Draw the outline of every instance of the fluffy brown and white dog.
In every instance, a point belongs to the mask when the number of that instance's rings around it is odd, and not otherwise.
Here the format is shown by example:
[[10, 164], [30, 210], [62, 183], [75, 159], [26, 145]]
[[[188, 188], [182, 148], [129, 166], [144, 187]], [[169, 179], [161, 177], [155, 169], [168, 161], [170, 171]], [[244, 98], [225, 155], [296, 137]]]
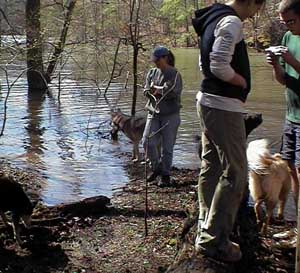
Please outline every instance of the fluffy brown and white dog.
[[116, 110], [118, 111], [111, 111], [112, 125], [111, 135], [113, 140], [117, 140], [117, 135], [119, 130], [121, 130], [133, 143], [133, 153], [132, 157], [133, 161], [138, 161], [139, 159], [139, 144], [142, 138], [146, 122], [146, 116], [130, 116], [123, 113], [122, 113], [120, 109]]
[[[247, 154], [249, 169], [249, 187], [251, 196], [254, 201], [254, 207], [258, 224], [261, 228], [261, 232], [265, 235], [270, 220], [273, 215], [273, 210], [279, 202], [278, 211], [278, 218], [283, 219], [284, 217], [284, 209], [290, 188], [291, 182], [290, 170], [287, 164], [278, 153], [272, 155], [268, 147], [268, 141], [265, 139], [259, 139], [249, 143], [247, 150]], [[264, 217], [262, 206], [264, 202], [266, 209], [266, 216]]]

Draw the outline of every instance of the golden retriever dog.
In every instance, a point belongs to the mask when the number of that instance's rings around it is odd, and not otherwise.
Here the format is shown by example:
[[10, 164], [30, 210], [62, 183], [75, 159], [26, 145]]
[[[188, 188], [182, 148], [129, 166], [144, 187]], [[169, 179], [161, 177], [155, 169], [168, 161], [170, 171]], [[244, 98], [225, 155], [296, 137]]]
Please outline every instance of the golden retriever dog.
[[[284, 209], [289, 191], [291, 186], [291, 181], [290, 170], [287, 164], [278, 153], [273, 155], [270, 152], [268, 146], [268, 141], [265, 139], [261, 139], [250, 142], [247, 149], [247, 154], [249, 170], [249, 187], [251, 196], [254, 201], [254, 207], [258, 224], [261, 229], [261, 233], [266, 234], [267, 228], [271, 218], [273, 215], [273, 210], [279, 202], [278, 211], [278, 219], [284, 219]], [[266, 215], [264, 218], [262, 206], [264, 202], [266, 209]]]

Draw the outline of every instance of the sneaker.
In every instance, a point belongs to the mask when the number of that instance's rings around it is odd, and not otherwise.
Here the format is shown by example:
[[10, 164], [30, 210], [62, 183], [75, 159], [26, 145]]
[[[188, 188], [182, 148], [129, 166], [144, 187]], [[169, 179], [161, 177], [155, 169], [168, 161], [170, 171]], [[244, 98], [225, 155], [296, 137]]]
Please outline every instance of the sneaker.
[[278, 233], [275, 234], [274, 233], [273, 238], [277, 240], [287, 239], [293, 237], [297, 235], [297, 228], [294, 228], [292, 229]]
[[237, 262], [242, 259], [242, 254], [239, 245], [233, 242], [229, 242], [228, 246], [224, 249], [213, 249], [205, 248], [199, 245], [196, 246], [196, 251], [201, 254], [205, 255], [217, 260], [225, 262]]
[[162, 187], [167, 187], [171, 185], [171, 180], [169, 175], [163, 175], [159, 180], [157, 184], [157, 186]]

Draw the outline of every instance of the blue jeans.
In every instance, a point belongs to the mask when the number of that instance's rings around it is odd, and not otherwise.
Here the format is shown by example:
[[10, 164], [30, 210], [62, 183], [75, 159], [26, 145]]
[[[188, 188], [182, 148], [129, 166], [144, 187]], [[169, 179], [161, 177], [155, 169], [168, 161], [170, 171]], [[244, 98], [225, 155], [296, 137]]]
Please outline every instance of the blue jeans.
[[[170, 115], [148, 115], [142, 142], [145, 150], [148, 149], [147, 153], [151, 163], [153, 171], [158, 169], [162, 175], [170, 175], [171, 171], [172, 164], [173, 158], [173, 151], [176, 140], [177, 133], [180, 123], [180, 113], [175, 113]], [[161, 143], [161, 154], [158, 150]], [[150, 136], [148, 144], [147, 141], [147, 137]], [[160, 133], [155, 134], [158, 130]], [[163, 127], [164, 127], [160, 132], [159, 130]]]

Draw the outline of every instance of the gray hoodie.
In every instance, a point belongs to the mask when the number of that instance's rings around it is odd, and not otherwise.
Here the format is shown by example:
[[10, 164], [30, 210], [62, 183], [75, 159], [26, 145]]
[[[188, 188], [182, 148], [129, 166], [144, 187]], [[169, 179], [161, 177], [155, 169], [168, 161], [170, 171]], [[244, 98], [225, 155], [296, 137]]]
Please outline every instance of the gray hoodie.
[[151, 92], [151, 86], [153, 85], [163, 87], [161, 91], [163, 97], [165, 94], [165, 96], [159, 104], [158, 107], [160, 111], [158, 115], [167, 115], [177, 113], [180, 111], [181, 105], [182, 80], [181, 76], [175, 67], [170, 67], [163, 71], [157, 68], [150, 69], [148, 73], [146, 78], [146, 82], [144, 88], [144, 94], [146, 97], [147, 92]]

